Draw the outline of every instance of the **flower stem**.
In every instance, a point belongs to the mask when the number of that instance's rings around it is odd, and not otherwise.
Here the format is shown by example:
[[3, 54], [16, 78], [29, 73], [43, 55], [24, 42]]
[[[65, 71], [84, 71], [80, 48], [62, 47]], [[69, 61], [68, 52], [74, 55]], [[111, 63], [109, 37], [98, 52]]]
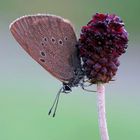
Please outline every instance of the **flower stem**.
[[109, 140], [107, 125], [106, 118], [105, 103], [105, 89], [104, 84], [100, 83], [98, 83], [97, 86], [97, 99], [98, 113], [98, 120], [100, 132], [101, 140]]

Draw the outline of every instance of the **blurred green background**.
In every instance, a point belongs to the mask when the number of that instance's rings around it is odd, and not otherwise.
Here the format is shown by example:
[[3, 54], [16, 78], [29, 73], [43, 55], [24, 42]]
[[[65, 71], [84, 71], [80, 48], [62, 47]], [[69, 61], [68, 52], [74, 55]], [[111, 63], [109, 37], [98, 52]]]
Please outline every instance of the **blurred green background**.
[[[129, 47], [126, 54], [120, 58], [121, 64], [116, 77], [117, 80], [106, 85], [106, 105], [108, 125], [110, 140], [140, 140], [140, 78], [139, 74], [140, 70], [140, 49], [139, 45], [140, 41], [140, 17], [139, 19], [140, 10], [139, 6], [140, 2], [139, 0], [106, 0], [102, 1], [98, 0], [0, 0], [0, 140], [86, 140], [100, 140], [99, 134], [97, 116], [96, 97], [96, 93], [89, 93], [84, 91], [79, 88], [75, 88], [72, 93], [67, 95], [62, 94], [55, 119], [47, 115], [49, 109], [58, 90], [61, 86], [61, 83], [49, 74], [19, 47], [19, 45], [13, 38], [9, 31], [8, 25], [17, 18], [24, 15], [40, 13], [49, 13], [59, 15], [70, 20], [74, 25], [77, 32], [77, 36], [79, 36], [81, 26], [85, 25], [91, 17], [91, 16], [97, 12], [110, 13], [115, 13], [121, 17], [126, 24], [126, 28], [129, 33]], [[96, 86], [92, 88], [96, 90]]]

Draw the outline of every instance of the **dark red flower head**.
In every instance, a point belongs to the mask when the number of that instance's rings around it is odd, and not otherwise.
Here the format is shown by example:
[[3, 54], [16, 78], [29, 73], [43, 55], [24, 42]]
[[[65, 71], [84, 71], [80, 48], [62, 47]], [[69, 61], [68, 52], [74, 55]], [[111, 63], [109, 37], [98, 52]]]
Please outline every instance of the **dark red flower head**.
[[80, 38], [77, 45], [79, 49], [80, 57], [82, 58], [83, 62], [83, 68], [87, 77], [92, 83], [96, 83], [100, 82], [104, 83], [109, 82], [116, 73], [117, 69], [118, 69], [119, 63], [118, 57], [122, 54], [124, 53], [127, 48], [128, 38], [128, 34], [124, 27], [124, 24], [120, 18], [114, 14], [101, 14], [97, 13], [92, 17], [91, 21], [89, 21], [87, 25], [82, 27]]

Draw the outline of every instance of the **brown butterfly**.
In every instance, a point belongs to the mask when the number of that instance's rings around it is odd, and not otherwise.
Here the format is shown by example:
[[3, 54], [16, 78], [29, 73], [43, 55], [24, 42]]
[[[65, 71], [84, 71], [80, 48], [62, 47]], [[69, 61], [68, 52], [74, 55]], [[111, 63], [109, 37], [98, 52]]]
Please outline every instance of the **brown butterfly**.
[[50, 115], [50, 113], [56, 103], [55, 110], [53, 116], [55, 116], [55, 114], [59, 98], [60, 93], [62, 92], [67, 93], [71, 91], [71, 87], [76, 87], [74, 86], [82, 85], [82, 89], [83, 87], [83, 82], [80, 82], [82, 78], [83, 80], [84, 74], [81, 67], [80, 57], [78, 56], [78, 52], [76, 47], [77, 40], [75, 32], [73, 27], [70, 21], [58, 16], [46, 14], [37, 14], [39, 15], [24, 16], [12, 22], [10, 26], [10, 30], [16, 40], [21, 46], [30, 56], [55, 77], [60, 80], [63, 84], [63, 86], [58, 93], [55, 100], [53, 105], [49, 113]]

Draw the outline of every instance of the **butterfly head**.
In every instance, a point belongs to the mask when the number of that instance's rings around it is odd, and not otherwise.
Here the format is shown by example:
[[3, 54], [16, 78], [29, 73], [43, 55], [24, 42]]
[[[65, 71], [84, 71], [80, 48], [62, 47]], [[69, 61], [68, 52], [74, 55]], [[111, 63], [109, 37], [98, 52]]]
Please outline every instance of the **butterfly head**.
[[63, 83], [63, 88], [62, 92], [65, 93], [70, 93], [72, 91], [70, 85], [65, 83]]

